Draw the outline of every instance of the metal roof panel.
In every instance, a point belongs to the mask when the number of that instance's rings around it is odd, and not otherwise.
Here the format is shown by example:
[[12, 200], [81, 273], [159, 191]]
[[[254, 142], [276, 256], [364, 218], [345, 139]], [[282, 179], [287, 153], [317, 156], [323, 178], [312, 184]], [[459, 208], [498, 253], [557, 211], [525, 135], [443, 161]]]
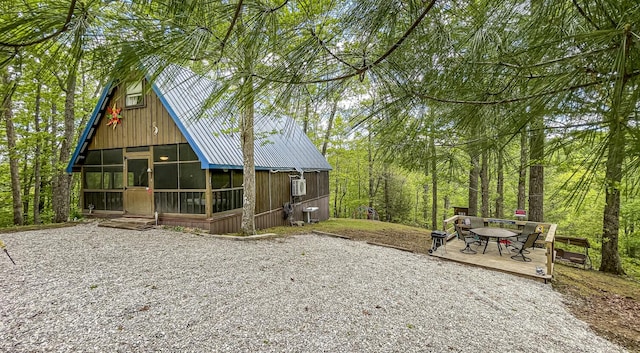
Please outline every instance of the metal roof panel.
[[[202, 158], [203, 167], [219, 165], [243, 167], [243, 159], [239, 135], [232, 119], [217, 106], [205, 109], [206, 101], [215, 89], [215, 82], [177, 65], [170, 65], [158, 75], [154, 85], [154, 89], [173, 117], [198, 155]], [[330, 165], [294, 120], [288, 117], [271, 117], [257, 116], [254, 121], [255, 145], [255, 165], [257, 169], [279, 169], [330, 170]]]

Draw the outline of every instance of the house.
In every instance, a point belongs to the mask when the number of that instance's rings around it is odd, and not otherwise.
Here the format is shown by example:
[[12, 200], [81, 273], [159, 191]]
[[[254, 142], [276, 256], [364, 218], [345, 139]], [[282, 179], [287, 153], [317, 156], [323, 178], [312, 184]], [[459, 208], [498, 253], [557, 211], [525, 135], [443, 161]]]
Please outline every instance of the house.
[[[214, 86], [214, 82], [178, 65], [168, 65], [151, 84], [148, 79], [120, 84], [109, 83], [104, 89], [67, 167], [67, 173], [79, 172], [82, 180], [81, 201], [83, 213], [106, 217], [136, 216], [152, 218], [157, 215], [159, 224], [204, 228], [213, 233], [229, 233], [240, 231], [243, 197], [243, 158], [239, 138], [228, 115], [217, 113], [215, 108], [203, 108]], [[289, 118], [255, 117], [256, 225], [258, 229], [287, 224], [283, 211], [292, 211], [293, 220], [303, 220], [309, 218], [324, 220], [329, 218], [329, 177], [330, 165], [300, 128]], [[293, 206], [284, 209], [285, 204]], [[312, 214], [302, 212], [312, 210]]]

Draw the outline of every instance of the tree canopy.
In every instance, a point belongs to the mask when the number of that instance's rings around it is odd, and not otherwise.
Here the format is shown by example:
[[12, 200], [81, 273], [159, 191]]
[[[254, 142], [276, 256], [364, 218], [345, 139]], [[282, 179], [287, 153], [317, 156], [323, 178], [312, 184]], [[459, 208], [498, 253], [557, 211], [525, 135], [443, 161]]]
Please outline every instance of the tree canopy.
[[[618, 235], [630, 233], [626, 215], [620, 227], [620, 211], [628, 215], [637, 195], [638, 142], [637, 120], [640, 66], [640, 8], [636, 1], [550, 0], [465, 1], [449, 0], [366, 1], [261, 0], [214, 1], [92, 0], [22, 0], [0, 2], [0, 70], [4, 76], [1, 89], [8, 150], [28, 150], [54, 163], [52, 171], [43, 170], [56, 189], [70, 188], [71, 180], [63, 177], [60, 169], [95, 97], [95, 85], [108, 79], [125, 80], [154, 58], [157, 71], [170, 62], [185, 65], [220, 82], [209, 102], [224, 105], [229, 112], [242, 111], [243, 115], [229, 114], [247, 134], [254, 116], [265, 118], [276, 112], [295, 115], [320, 144], [326, 143], [329, 162], [339, 164], [343, 154], [362, 159], [362, 172], [369, 180], [353, 203], [375, 204], [377, 180], [394, 181], [394, 175], [418, 172], [415, 182], [426, 193], [427, 178], [446, 200], [431, 211], [432, 225], [454, 197], [453, 189], [462, 184], [469, 188], [468, 205], [475, 208], [478, 188], [481, 192], [479, 212], [516, 207], [512, 190], [519, 181], [504, 175], [507, 170], [522, 170], [523, 155], [530, 170], [529, 207], [533, 218], [556, 216], [555, 195], [562, 195], [576, 209], [600, 192], [601, 217], [602, 271], [623, 273], [618, 251]], [[26, 175], [14, 175], [29, 186], [23, 194], [29, 199], [34, 185]], [[403, 196], [397, 207], [405, 214], [414, 197]], [[545, 174], [562, 179], [550, 194]], [[64, 218], [64, 200], [58, 200], [63, 210], [54, 210], [56, 220]], [[349, 183], [335, 178], [336, 191]], [[489, 195], [496, 195], [495, 207], [489, 205]], [[243, 140], [250, 146], [252, 137], [245, 134]], [[13, 134], [20, 143], [11, 145]], [[57, 118], [61, 108], [65, 119]]]

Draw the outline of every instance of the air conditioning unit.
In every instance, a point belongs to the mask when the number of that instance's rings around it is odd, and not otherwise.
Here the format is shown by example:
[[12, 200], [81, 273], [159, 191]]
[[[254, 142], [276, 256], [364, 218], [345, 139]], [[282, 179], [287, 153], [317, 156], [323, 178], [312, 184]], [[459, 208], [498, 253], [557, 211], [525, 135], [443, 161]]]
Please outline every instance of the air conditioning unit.
[[293, 179], [292, 182], [292, 196], [302, 196], [306, 195], [306, 179]]

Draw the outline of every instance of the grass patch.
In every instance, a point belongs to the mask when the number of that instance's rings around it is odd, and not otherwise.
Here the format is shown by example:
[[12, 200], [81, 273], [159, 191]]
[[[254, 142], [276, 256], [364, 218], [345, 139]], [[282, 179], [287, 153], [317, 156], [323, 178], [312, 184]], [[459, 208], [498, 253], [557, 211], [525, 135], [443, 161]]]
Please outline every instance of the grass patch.
[[14, 233], [18, 232], [38, 230], [47, 229], [53, 229], [58, 228], [71, 227], [81, 223], [77, 222], [67, 222], [65, 223], [54, 223], [34, 225], [15, 226], [0, 228], [0, 234]]
[[333, 219], [313, 224], [306, 224], [302, 227], [296, 227], [288, 226], [271, 228], [263, 231], [280, 235], [308, 234], [312, 231], [318, 231], [347, 236], [355, 240], [366, 241], [374, 243], [387, 245], [412, 251], [422, 253], [427, 253], [431, 246], [430, 230], [403, 225], [378, 221], [350, 219]]

